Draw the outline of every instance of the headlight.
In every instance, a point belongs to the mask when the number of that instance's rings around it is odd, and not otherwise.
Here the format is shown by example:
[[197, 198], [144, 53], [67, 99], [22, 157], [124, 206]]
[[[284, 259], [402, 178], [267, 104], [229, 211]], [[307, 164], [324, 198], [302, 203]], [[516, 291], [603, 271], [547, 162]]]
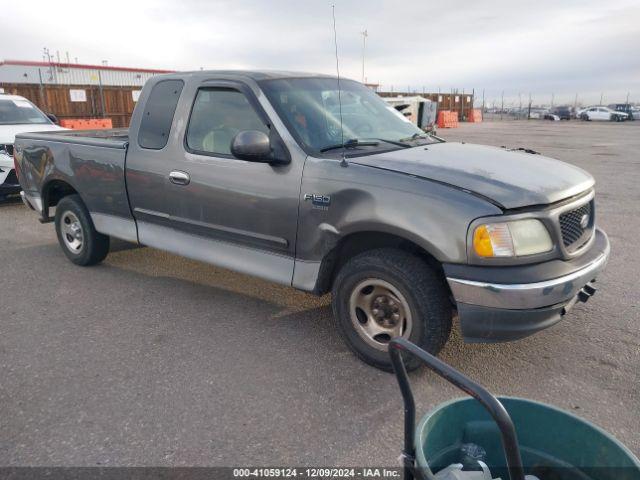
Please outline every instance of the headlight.
[[508, 222], [483, 224], [475, 228], [473, 239], [473, 247], [476, 254], [482, 257], [505, 257], [522, 256], [546, 252], [554, 247], [546, 227], [537, 219], [526, 219]]

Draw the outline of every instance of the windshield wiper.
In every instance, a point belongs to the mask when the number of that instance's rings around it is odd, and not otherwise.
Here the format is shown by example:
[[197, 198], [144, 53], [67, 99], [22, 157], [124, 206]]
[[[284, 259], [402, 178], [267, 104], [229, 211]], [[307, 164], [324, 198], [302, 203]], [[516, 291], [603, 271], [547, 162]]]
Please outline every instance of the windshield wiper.
[[414, 133], [412, 136], [400, 139], [399, 142], [404, 142], [411, 141], [419, 139], [428, 139], [429, 137], [430, 136], [426, 134]]
[[[399, 142], [409, 142], [419, 140], [429, 140], [429, 143], [436, 143], [435, 141], [442, 142], [446, 141], [439, 137], [432, 132], [427, 132], [423, 134], [417, 133], [413, 134], [411, 137], [407, 137], [399, 140]], [[423, 145], [425, 144], [420, 144]]]
[[401, 140], [399, 141], [385, 139], [379, 138], [371, 139], [379, 142], [383, 142], [391, 144], [405, 148], [408, 148], [409, 146]]
[[345, 141], [344, 143], [332, 145], [324, 147], [319, 150], [322, 153], [332, 150], [336, 149], [345, 148], [353, 148], [359, 146], [375, 146], [379, 145], [379, 141], [361, 141], [357, 139], [353, 138]]

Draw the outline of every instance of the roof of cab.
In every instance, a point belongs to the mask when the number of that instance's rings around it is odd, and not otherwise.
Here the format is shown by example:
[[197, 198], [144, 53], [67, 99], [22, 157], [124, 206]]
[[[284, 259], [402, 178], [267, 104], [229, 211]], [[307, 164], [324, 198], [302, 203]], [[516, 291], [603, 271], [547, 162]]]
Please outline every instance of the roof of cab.
[[250, 78], [256, 81], [275, 79], [298, 78], [311, 78], [315, 77], [328, 78], [337, 78], [333, 75], [316, 73], [288, 71], [266, 70], [203, 70], [201, 71], [179, 72], [166, 75], [173, 77], [183, 75], [188, 75], [196, 77], [208, 77], [218, 75], [227, 77], [232, 76]]

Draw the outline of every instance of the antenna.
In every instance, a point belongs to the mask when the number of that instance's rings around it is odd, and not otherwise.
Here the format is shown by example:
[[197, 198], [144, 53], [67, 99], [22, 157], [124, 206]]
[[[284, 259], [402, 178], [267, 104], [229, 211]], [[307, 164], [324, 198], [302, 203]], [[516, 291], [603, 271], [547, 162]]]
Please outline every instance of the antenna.
[[366, 40], [368, 36], [368, 32], [366, 28], [364, 31], [360, 32], [360, 33], [363, 37], [362, 59], [362, 83], [366, 83], [365, 70], [365, 58], [366, 44]]
[[341, 167], [347, 167], [348, 165], [346, 158], [344, 140], [343, 120], [342, 113], [341, 95], [340, 78], [338, 52], [337, 35], [335, 15], [335, 5], [332, 5], [333, 28], [334, 34], [335, 55], [336, 59], [336, 68], [337, 74], [338, 92], [339, 110], [340, 126], [341, 138], [342, 150], [342, 154]]

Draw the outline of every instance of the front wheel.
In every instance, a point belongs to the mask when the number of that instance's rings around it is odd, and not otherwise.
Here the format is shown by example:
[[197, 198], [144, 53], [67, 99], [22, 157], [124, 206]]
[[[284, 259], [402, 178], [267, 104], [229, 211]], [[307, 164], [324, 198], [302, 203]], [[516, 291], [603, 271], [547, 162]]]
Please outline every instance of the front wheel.
[[77, 265], [84, 266], [94, 265], [104, 260], [109, 251], [109, 237], [96, 231], [88, 211], [79, 195], [69, 195], [60, 200], [56, 208], [55, 223], [58, 240], [63, 251], [67, 258]]
[[[383, 370], [391, 371], [392, 367], [388, 351], [388, 342], [395, 337], [406, 338], [434, 355], [440, 351], [450, 336], [452, 320], [452, 308], [444, 278], [419, 257], [396, 249], [385, 248], [362, 253], [347, 262], [338, 273], [332, 289], [332, 304], [336, 325], [347, 345], [358, 357], [367, 363]], [[407, 369], [415, 369], [420, 365], [414, 358], [406, 362]]]

